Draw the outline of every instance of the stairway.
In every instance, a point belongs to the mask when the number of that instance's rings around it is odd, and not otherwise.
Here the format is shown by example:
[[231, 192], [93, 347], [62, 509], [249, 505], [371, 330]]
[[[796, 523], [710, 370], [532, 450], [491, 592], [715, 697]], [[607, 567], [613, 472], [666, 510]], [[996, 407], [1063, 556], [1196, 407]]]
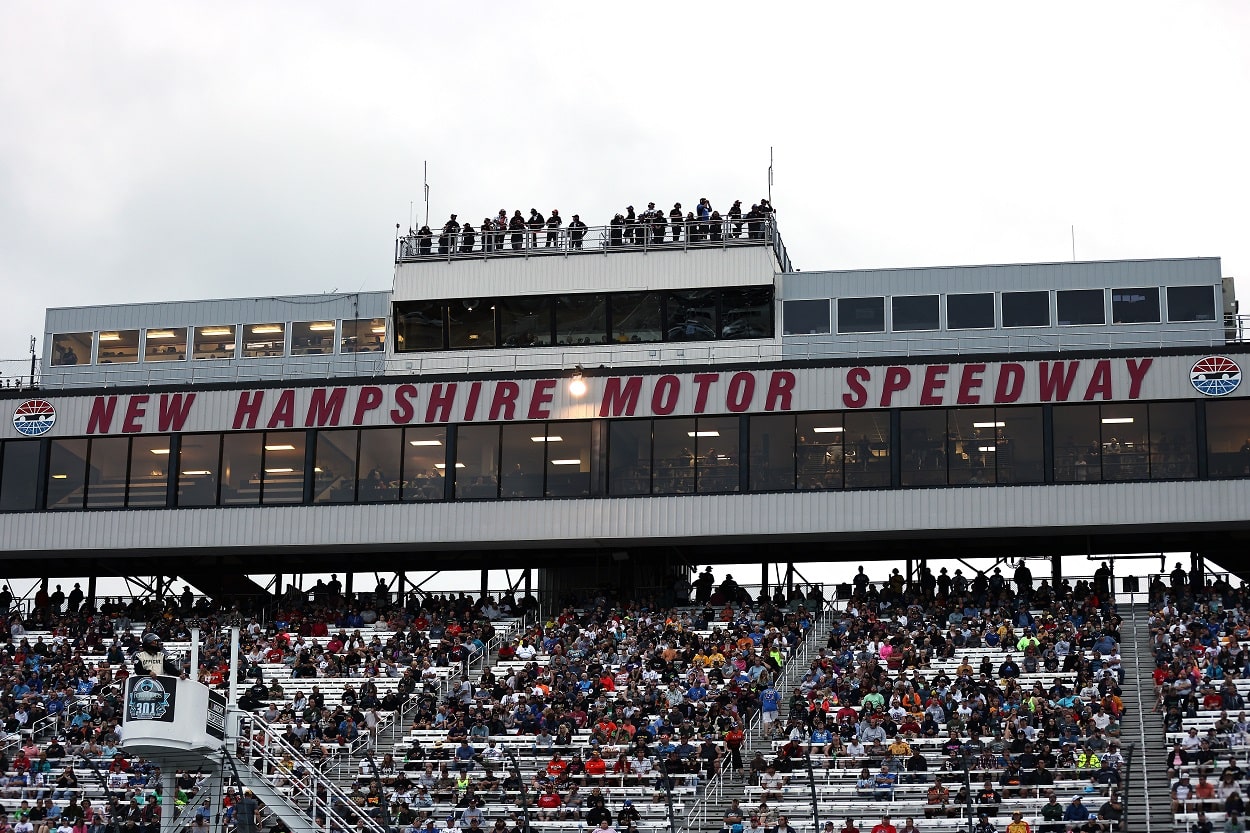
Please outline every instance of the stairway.
[[1171, 833], [1173, 826], [1166, 761], [1167, 750], [1161, 714], [1154, 711], [1155, 696], [1152, 675], [1154, 668], [1149, 625], [1149, 608], [1146, 602], [1120, 607], [1123, 623], [1121, 630], [1121, 658], [1126, 673], [1122, 689], [1125, 712], [1121, 727], [1121, 739], [1125, 749], [1133, 745], [1125, 797], [1125, 830], [1129, 833]]

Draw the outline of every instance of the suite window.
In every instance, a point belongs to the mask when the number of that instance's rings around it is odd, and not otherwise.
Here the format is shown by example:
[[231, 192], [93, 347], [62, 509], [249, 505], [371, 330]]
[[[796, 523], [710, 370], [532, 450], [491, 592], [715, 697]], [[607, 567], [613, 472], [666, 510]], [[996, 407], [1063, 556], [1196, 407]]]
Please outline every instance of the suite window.
[[90, 508], [120, 508], [126, 506], [127, 472], [130, 459], [130, 437], [99, 437], [90, 441], [86, 504]]
[[178, 506], [213, 506], [216, 502], [220, 477], [221, 435], [217, 434], [182, 435], [178, 463]]
[[593, 345], [606, 343], [608, 338], [607, 303], [607, 296], [599, 294], [571, 294], [557, 296], [555, 300], [555, 311], [557, 343], [561, 345]]
[[696, 491], [700, 493], [712, 493], [735, 492], [739, 490], [739, 419], [735, 417], [717, 417], [713, 418], [699, 418], [692, 439], [694, 443], [696, 458]]
[[772, 286], [722, 289], [721, 297], [720, 337], [726, 339], [759, 338], [767, 338], [772, 336], [774, 327], [773, 321]]
[[838, 298], [837, 303], [837, 323], [838, 333], [864, 333], [885, 332], [884, 297], [861, 297], [859, 298]]
[[816, 300], [793, 300], [783, 302], [783, 334], [787, 336], [827, 334], [830, 332], [830, 299], [820, 299]]
[[646, 343], [662, 341], [663, 332], [662, 295], [657, 292], [637, 292], [635, 293], [616, 293], [610, 297], [612, 324], [612, 340], [617, 343]]
[[550, 298], [534, 297], [502, 298], [497, 304], [497, 311], [499, 316], [501, 343], [503, 347], [523, 347], [546, 346], [551, 344], [552, 317], [552, 304]]
[[[171, 438], [167, 436], [136, 436], [131, 439], [128, 478], [127, 507], [163, 507], [167, 505], [167, 491], [171, 451]], [[89, 488], [89, 497], [93, 494]]]
[[[1026, 406], [1020, 407], [996, 409], [993, 417], [996, 436], [996, 479], [999, 484], [1034, 484], [1043, 482], [1045, 474], [1043, 436], [1043, 419], [1041, 407]], [[974, 423], [974, 427], [986, 428]]]
[[653, 494], [689, 494], [695, 492], [697, 421], [692, 418], [656, 419], [653, 424], [654, 461]]
[[947, 295], [947, 329], [993, 329], [995, 324], [994, 297], [993, 293], [958, 293]]
[[412, 427], [404, 429], [403, 500], [412, 501], [442, 500], [445, 495], [444, 488], [447, 458], [447, 428], [430, 426], [426, 427]]
[[[845, 435], [842, 415], [834, 413], [803, 414], [797, 417], [797, 487], [801, 490], [833, 490], [843, 488], [843, 475], [846, 452], [844, 443]], [[867, 451], [867, 456], [872, 457], [871, 445]]]
[[196, 360], [233, 359], [236, 352], [236, 324], [203, 326], [194, 328], [193, 356]]
[[495, 321], [496, 309], [494, 300], [473, 298], [448, 302], [448, 324], [449, 346], [453, 349], [469, 349], [492, 348], [496, 346], [495, 333]]
[[717, 338], [716, 308], [717, 294], [715, 290], [689, 290], [667, 292], [667, 341], [686, 341], [711, 340]]
[[1114, 324], [1155, 323], [1160, 322], [1159, 291], [1157, 287], [1112, 289], [1112, 320]]
[[997, 481], [998, 457], [1000, 446], [998, 423], [994, 408], [964, 408], [947, 410], [947, 457], [949, 469], [949, 484], [954, 485], [992, 484]]
[[750, 450], [749, 483], [750, 491], [789, 491], [795, 489], [795, 416], [788, 415], [758, 415], [750, 417], [750, 429], [749, 446]]
[[356, 471], [357, 483], [357, 500], [361, 502], [386, 502], [399, 500], [402, 454], [403, 428], [374, 428], [361, 431], [358, 462]]
[[1053, 423], [1055, 474], [1055, 482], [1092, 482], [1102, 480], [1102, 426], [1100, 420], [1100, 409], [1098, 405], [1065, 405], [1053, 407]]
[[891, 433], [889, 412], [846, 413], [843, 418], [844, 429], [843, 440], [846, 453], [844, 467], [844, 480], [846, 488], [873, 488], [888, 487], [891, 483], [891, 467], [890, 463]]
[[81, 364], [90, 364], [92, 360], [92, 347], [93, 335], [90, 331], [81, 333], [70, 333], [54, 334], [52, 338], [52, 354], [50, 358], [52, 366], [69, 366]]
[[286, 325], [283, 323], [248, 324], [243, 327], [244, 335], [242, 356], [246, 358], [279, 357], [285, 354]]
[[947, 425], [946, 412], [940, 409], [906, 411], [901, 414], [900, 424], [901, 482], [904, 487], [947, 485]]
[[9, 511], [30, 511], [35, 509], [40, 444], [39, 440], [15, 440], [3, 442], [3, 458], [0, 462], [0, 510]]
[[462, 425], [457, 430], [457, 458], [455, 464], [455, 492], [457, 499], [490, 499], [499, 497], [500, 430], [498, 425]]
[[223, 436], [222, 451], [220, 501], [221, 505], [259, 505], [261, 496], [262, 475], [264, 451], [264, 435], [260, 433], [230, 433]]
[[317, 446], [315, 456], [313, 499], [314, 503], [350, 503], [356, 500], [357, 453], [360, 431], [352, 429], [344, 430], [325, 430], [317, 432]]
[[[1205, 402], [1208, 464], [1210, 476], [1219, 478], [1250, 477], [1250, 399], [1227, 399]], [[8, 464], [6, 443], [6, 488], [8, 481]], [[0, 498], [7, 500], [7, 492], [0, 493]]]
[[416, 301], [395, 304], [394, 323], [397, 352], [408, 352], [445, 349], [445, 314], [444, 301]]
[[609, 494], [616, 496], [641, 495], [649, 494], [651, 481], [651, 420], [642, 419], [610, 422], [609, 431], [609, 459], [608, 486]]
[[1103, 474], [1103, 480], [1142, 480], [1149, 478], [1149, 465], [1150, 451], [1147, 406], [1143, 404], [1109, 404], [1101, 406], [1100, 412]]
[[297, 503], [303, 502], [303, 491], [306, 433], [301, 431], [286, 432], [269, 432], [264, 435], [261, 502], [266, 505]]
[[1104, 289], [1083, 289], [1081, 290], [1061, 290], [1056, 293], [1057, 320], [1059, 325], [1103, 325], [1106, 321]]
[[504, 498], [540, 498], [544, 493], [545, 446], [548, 442], [561, 443], [564, 438], [556, 431], [549, 437], [542, 422], [502, 425], [500, 496]]
[[1050, 324], [1049, 292], [1044, 291], [1030, 291], [1026, 292], [1002, 292], [1002, 317], [1003, 327], [1044, 327]]
[[892, 330], [897, 331], [917, 331], [936, 330], [940, 328], [939, 295], [922, 295], [920, 296], [896, 296], [891, 299], [892, 315]]
[[100, 331], [98, 338], [98, 364], [134, 363], [138, 361], [139, 349], [139, 330], [124, 330]]
[[152, 328], [146, 330], [144, 336], [144, 362], [150, 362], [181, 361], [186, 359], [187, 353], [187, 328]]
[[88, 441], [84, 439], [52, 440], [49, 460], [47, 490], [47, 509], [81, 509], [84, 504], [86, 480]]
[[[566, 422], [562, 423], [551, 423], [546, 426], [546, 442], [541, 443], [546, 456], [546, 475], [545, 496], [569, 498], [589, 496], [591, 487], [591, 424], [587, 422]], [[536, 432], [531, 432], [532, 436], [539, 436]]]
[[333, 319], [307, 322], [296, 322], [291, 325], [292, 331], [291, 356], [333, 354], [336, 338], [336, 323]]
[[1190, 479], [1196, 477], [1196, 420], [1194, 403], [1153, 403], [1149, 405], [1150, 463], [1150, 475], [1152, 479]]
[[1178, 286], [1176, 287], [1167, 287], [1168, 322], [1193, 322], [1212, 321], [1216, 319], [1215, 287], [1210, 286]]
[[352, 319], [342, 321], [342, 330], [340, 338], [340, 353], [381, 352], [385, 350], [386, 326], [386, 318]]

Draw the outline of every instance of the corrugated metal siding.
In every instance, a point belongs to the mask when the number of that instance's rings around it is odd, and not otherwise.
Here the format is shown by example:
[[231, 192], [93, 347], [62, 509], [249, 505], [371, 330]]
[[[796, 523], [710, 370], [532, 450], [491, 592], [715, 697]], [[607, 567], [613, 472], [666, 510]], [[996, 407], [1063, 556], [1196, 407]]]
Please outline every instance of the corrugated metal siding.
[[49, 334], [117, 329], [133, 329], [231, 324], [308, 321], [329, 318], [340, 319], [386, 317], [389, 313], [390, 292], [385, 291], [324, 295], [302, 295], [109, 305], [68, 308], [50, 308], [46, 311], [45, 332]]
[[1199, 525], [1250, 521], [1250, 480], [1222, 482], [1111, 484], [1032, 487], [681, 497], [638, 499], [498, 502], [487, 504], [445, 504], [250, 508], [139, 512], [44, 513], [0, 516], [1, 552], [106, 549], [395, 546], [428, 547], [499, 545], [625, 545], [636, 541], [799, 536], [870, 538], [886, 534], [1025, 528], [1142, 527], [1170, 524]]

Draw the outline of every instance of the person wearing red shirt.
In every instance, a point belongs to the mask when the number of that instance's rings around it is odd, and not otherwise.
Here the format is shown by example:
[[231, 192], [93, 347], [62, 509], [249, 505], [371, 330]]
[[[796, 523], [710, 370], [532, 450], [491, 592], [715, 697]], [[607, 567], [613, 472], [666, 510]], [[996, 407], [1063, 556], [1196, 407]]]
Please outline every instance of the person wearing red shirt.
[[593, 750], [585, 762], [585, 771], [587, 775], [594, 776], [601, 776], [605, 774], [607, 766], [605, 761], [602, 758], [598, 750]]
[[881, 822], [873, 827], [871, 833], [897, 833], [897, 828], [892, 823], [888, 814], [882, 816]]
[[848, 817], [845, 821], [845, 825], [841, 828], [840, 833], [860, 833], [859, 829], [856, 827], [853, 819]]
[[549, 820], [557, 820], [560, 814], [559, 809], [562, 804], [561, 796], [556, 792], [553, 786], [548, 786], [545, 792], [541, 793], [538, 797], [537, 804], [540, 810], [540, 819], [544, 821]]
[[558, 778], [568, 769], [568, 762], [562, 759], [559, 752], [555, 752], [552, 758], [546, 765], [546, 772], [553, 778]]

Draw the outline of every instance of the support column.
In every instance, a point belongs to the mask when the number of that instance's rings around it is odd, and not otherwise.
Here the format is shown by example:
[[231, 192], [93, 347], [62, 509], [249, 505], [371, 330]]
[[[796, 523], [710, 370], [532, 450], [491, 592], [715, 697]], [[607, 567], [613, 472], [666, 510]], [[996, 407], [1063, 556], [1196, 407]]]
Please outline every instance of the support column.
[[905, 580], [907, 589], [912, 589], [913, 585], [913, 574], [914, 566], [913, 559], [907, 557], [906, 562], [906, 571]]
[[161, 800], [160, 833], [173, 833], [179, 826], [176, 816], [177, 809], [176, 804], [176, 771], [168, 760], [162, 762], [161, 775], [162, 793]]
[[485, 598], [488, 593], [488, 583], [489, 573], [488, 569], [482, 569], [480, 572], [480, 598]]
[[353, 595], [354, 573], [349, 571], [345, 575], [344, 590], [345, 596], [349, 598]]
[[787, 565], [785, 578], [786, 594], [786, 598], [789, 599], [793, 591], [794, 573], [794, 567], [793, 562], [788, 562]]
[[760, 581], [761, 587], [761, 593], [766, 597], [770, 596], [769, 589], [769, 565], [766, 561], [761, 564], [761, 577]]
[[1051, 566], [1052, 570], [1051, 581], [1052, 588], [1057, 588], [1062, 580], [1062, 558], [1058, 555], [1051, 556]]
[[96, 603], [97, 583], [97, 577], [93, 575], [88, 577], [88, 585], [86, 597], [86, 604], [94, 609], [98, 609], [98, 604]]

